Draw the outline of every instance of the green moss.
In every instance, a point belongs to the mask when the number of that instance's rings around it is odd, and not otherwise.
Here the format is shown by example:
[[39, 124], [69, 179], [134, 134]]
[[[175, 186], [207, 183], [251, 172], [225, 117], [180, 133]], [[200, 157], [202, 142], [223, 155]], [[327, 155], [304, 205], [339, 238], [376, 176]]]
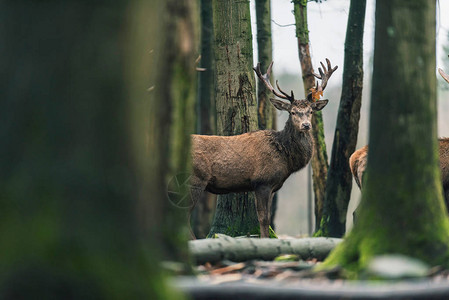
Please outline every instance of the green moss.
[[283, 255], [277, 256], [274, 260], [274, 261], [283, 262], [295, 261], [299, 261], [300, 259], [299, 255], [289, 254], [285, 254], [287, 255]]
[[329, 219], [330, 217], [323, 214], [323, 216], [320, 223], [320, 227], [313, 235], [313, 237], [327, 237], [329, 236], [328, 227]]
[[324, 125], [323, 120], [322, 113], [323, 112], [319, 111], [314, 113], [314, 117], [316, 121], [315, 128], [317, 133], [315, 137], [315, 143], [320, 147], [318, 148], [323, 150], [321, 152], [324, 157], [324, 158], [327, 163], [327, 155], [325, 139], [324, 134]]
[[308, 43], [309, 39], [308, 33], [309, 34], [308, 28], [307, 15], [307, 0], [293, 0], [294, 6], [294, 12], [296, 23], [296, 37], [302, 40], [304, 44], [305, 43]]

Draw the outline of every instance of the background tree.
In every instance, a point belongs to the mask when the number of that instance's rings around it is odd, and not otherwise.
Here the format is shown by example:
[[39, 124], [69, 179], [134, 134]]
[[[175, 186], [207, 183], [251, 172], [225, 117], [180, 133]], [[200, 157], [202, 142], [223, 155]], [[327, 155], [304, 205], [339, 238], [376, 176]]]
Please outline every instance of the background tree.
[[449, 221], [443, 201], [438, 162], [436, 119], [435, 30], [435, 1], [420, 0], [411, 2], [404, 0], [376, 1], [376, 16], [374, 66], [370, 126], [370, 151], [366, 177], [358, 221], [344, 242], [337, 247], [322, 266], [327, 267], [339, 264], [355, 272], [365, 267], [373, 256], [389, 253], [398, 253], [418, 258], [432, 265], [442, 265], [447, 267], [449, 256]]
[[[234, 135], [258, 129], [257, 120], [257, 105], [255, 95], [255, 77], [252, 69], [253, 57], [249, 1], [231, 0], [213, 0], [213, 6], [215, 73], [215, 93], [217, 117], [217, 135]], [[219, 232], [235, 236], [259, 232], [259, 224], [256, 213], [254, 193], [240, 193], [223, 195], [218, 196], [216, 211], [211, 230], [209, 236]]]
[[[312, 132], [315, 142], [314, 147], [314, 153], [311, 160], [313, 185], [315, 210], [315, 228], [318, 228], [322, 217], [323, 206], [326, 184], [326, 179], [328, 168], [328, 160], [326, 146], [324, 136], [323, 120], [321, 111], [318, 111], [313, 114], [312, 121]], [[305, 96], [309, 93], [311, 88], [315, 86], [315, 78], [313, 75], [313, 68], [311, 60], [309, 45], [309, 33], [307, 19], [307, 0], [294, 0], [294, 12], [296, 23], [296, 34], [298, 41], [298, 46]]]
[[[216, 133], [216, 118], [214, 92], [213, 48], [213, 31], [212, 8], [212, 0], [200, 0], [200, 26], [201, 30], [200, 49], [201, 57], [199, 64], [201, 69], [198, 75], [198, 83], [197, 124], [197, 133], [209, 135]], [[197, 238], [203, 238], [207, 236], [211, 225], [216, 203], [216, 196], [210, 193], [204, 192], [201, 199], [197, 204], [192, 213], [192, 228]]]
[[[0, 3], [0, 14], [4, 25], [0, 29], [0, 37], [6, 42], [0, 49], [0, 93], [4, 108], [0, 113], [0, 133], [2, 145], [0, 149], [0, 184], [2, 188], [0, 228], [1, 252], [0, 299], [57, 298], [83, 299], [94, 298], [119, 299], [141, 298], [171, 299], [157, 264], [156, 236], [148, 234], [156, 225], [151, 217], [163, 214], [160, 204], [167, 201], [160, 196], [167, 191], [158, 190], [156, 195], [142, 187], [148, 167], [148, 154], [144, 149], [145, 134], [148, 127], [148, 116], [140, 113], [146, 105], [149, 67], [148, 60], [151, 41], [159, 43], [160, 17], [166, 15], [164, 1], [133, 1], [116, 3], [65, 1], [49, 1], [41, 2], [16, 1]], [[151, 175], [165, 177], [166, 171], [157, 168]], [[167, 99], [157, 99], [159, 105], [164, 106]]]
[[[271, 26], [271, 7], [270, 0], [255, 0], [257, 32], [258, 60], [261, 64], [261, 70], [267, 70], [268, 67], [272, 60], [272, 49]], [[270, 101], [271, 93], [263, 84], [258, 84], [258, 91], [257, 95], [258, 99], [258, 119], [259, 129], [263, 130], [268, 129], [272, 129], [276, 130], [276, 112]], [[277, 194], [274, 194], [272, 202], [270, 225], [274, 230], [274, 219], [276, 211], [278, 199]]]
[[345, 49], [345, 55], [343, 77], [343, 84], [334, 137], [330, 166], [328, 171], [323, 209], [323, 215], [317, 235], [324, 236], [341, 237], [345, 232], [347, 210], [351, 194], [352, 184], [352, 176], [349, 166], [349, 158], [355, 150], [359, 126], [360, 112], [362, 96], [363, 80], [363, 41], [364, 25], [366, 6], [366, 0], [351, 0], [346, 34]]

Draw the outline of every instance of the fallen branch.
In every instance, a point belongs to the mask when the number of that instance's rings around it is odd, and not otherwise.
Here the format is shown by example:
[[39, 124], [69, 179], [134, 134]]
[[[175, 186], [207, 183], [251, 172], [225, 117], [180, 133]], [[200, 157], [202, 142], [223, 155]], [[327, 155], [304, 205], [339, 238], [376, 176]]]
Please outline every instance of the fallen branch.
[[230, 238], [226, 236], [215, 239], [206, 239], [189, 241], [189, 249], [194, 261], [198, 264], [203, 264], [207, 262], [213, 263], [224, 260], [230, 260], [236, 262], [240, 262], [253, 259], [272, 260], [276, 257], [283, 254], [292, 254], [299, 255], [300, 259], [304, 260], [311, 259], [324, 260], [330, 252], [341, 240], [337, 238], [317, 238], [285, 239], [286, 240], [277, 239]]
[[[390, 300], [395, 299], [448, 299], [449, 291], [449, 285], [445, 282], [436, 283], [428, 280], [395, 282], [382, 284], [359, 281], [355, 281], [348, 283], [334, 281], [324, 282], [306, 282], [308, 283], [295, 282], [288, 285], [266, 280], [257, 281], [254, 283], [248, 283], [229, 280], [225, 281], [221, 284], [212, 284], [208, 282], [203, 282], [190, 278], [178, 278], [171, 283], [177, 288], [188, 295], [192, 299], [214, 299], [218, 300], [223, 299], [232, 299], [236, 300], [241, 299], [249, 300], [276, 299], [315, 299], [319, 300], [330, 299], [386, 299]], [[236, 275], [234, 279], [239, 279]]]

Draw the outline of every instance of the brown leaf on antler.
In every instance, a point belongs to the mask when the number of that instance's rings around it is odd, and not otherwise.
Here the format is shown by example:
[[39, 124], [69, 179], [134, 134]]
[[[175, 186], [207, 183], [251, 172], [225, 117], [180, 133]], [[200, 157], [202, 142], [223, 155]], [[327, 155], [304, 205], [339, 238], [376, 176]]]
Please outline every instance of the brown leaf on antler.
[[310, 90], [312, 94], [312, 100], [315, 101], [319, 100], [323, 95], [323, 91], [318, 90], [314, 87], [313, 86]]

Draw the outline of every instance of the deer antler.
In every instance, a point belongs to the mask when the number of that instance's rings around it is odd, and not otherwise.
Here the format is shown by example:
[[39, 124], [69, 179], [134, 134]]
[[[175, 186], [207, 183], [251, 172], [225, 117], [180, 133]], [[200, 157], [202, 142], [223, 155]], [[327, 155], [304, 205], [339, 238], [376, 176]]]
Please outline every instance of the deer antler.
[[255, 72], [258, 77], [273, 94], [278, 97], [289, 101], [292, 103], [295, 101], [293, 91], [291, 91], [291, 95], [289, 95], [280, 88], [277, 79], [276, 81], [276, 85], [279, 92], [276, 91], [273, 87], [270, 82], [270, 75], [273, 63], [273, 61], [272, 61], [269, 66], [266, 73], [263, 76], [260, 70], [260, 62], [258, 63], [256, 67], [253, 68]]
[[[444, 72], [440, 67], [438, 70], [440, 74], [443, 78], [445, 81], [449, 83], [449, 75]], [[448, 56], [449, 58], [449, 55]]]
[[438, 70], [440, 74], [443, 78], [445, 81], [449, 83], [449, 75], [444, 72], [440, 67]]
[[[321, 85], [317, 80], [316, 86], [313, 88], [315, 93], [324, 91], [327, 85], [328, 80], [331, 76], [335, 70], [337, 70], [338, 66], [333, 67], [332, 69], [331, 62], [326, 57], [327, 67], [321, 62], [320, 63], [322, 67], [318, 69], [320, 74], [312, 73], [315, 77], [321, 80]], [[309, 101], [313, 101], [313, 92], [309, 93], [307, 99], [308, 97]]]

